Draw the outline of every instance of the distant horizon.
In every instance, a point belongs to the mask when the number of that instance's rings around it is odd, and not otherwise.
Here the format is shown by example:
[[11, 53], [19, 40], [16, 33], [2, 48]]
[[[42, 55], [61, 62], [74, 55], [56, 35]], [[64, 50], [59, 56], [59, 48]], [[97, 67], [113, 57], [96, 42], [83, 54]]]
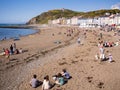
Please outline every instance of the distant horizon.
[[19, 23], [17, 24], [21, 23], [24, 24], [30, 20], [32, 18], [39, 15], [44, 12], [46, 12], [50, 10], [58, 9], [62, 9], [63, 8], [73, 10], [73, 11], [84, 12], [94, 11], [104, 9], [111, 9], [111, 7], [118, 8], [120, 7], [120, 1], [118, 0], [99, 0], [101, 1], [95, 0], [86, 0], [82, 1], [76, 0], [73, 1], [69, 0], [59, 0], [61, 1], [55, 0], [50, 1], [48, 0], [43, 0], [45, 1], [41, 0], [40, 1], [38, 0], [0, 0], [0, 23], [5, 24], [14, 24]]

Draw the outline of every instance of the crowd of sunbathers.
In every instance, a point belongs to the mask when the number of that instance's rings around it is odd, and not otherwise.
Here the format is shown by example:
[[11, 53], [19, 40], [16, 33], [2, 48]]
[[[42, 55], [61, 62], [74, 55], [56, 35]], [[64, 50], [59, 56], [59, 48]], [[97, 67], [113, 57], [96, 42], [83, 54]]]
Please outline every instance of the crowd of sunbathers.
[[63, 69], [62, 72], [57, 74], [58, 75], [53, 75], [52, 78], [54, 82], [55, 83], [51, 83], [49, 79], [49, 76], [47, 75], [45, 76], [43, 82], [41, 82], [35, 78], [37, 78], [37, 75], [33, 75], [33, 77], [30, 82], [30, 86], [34, 87], [32, 88], [36, 88], [41, 85], [42, 85], [42, 90], [48, 90], [55, 86], [56, 85], [61, 86], [65, 84], [71, 77], [70, 74], [65, 70], [67, 69]]

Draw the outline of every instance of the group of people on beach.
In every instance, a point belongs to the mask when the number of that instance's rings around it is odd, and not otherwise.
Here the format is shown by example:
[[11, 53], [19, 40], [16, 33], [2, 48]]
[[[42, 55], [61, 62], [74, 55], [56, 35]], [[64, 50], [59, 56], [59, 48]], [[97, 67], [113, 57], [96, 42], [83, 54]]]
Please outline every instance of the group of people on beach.
[[101, 42], [100, 41], [98, 45], [99, 51], [100, 52], [95, 55], [96, 60], [100, 59], [102, 61], [109, 60], [107, 61], [111, 62], [113, 61], [113, 57], [111, 53], [109, 53], [107, 57], [105, 54], [105, 49], [103, 47], [104, 45], [102, 41]]
[[3, 50], [4, 54], [7, 59], [8, 57], [9, 59], [10, 55], [16, 54], [19, 54], [23, 52], [22, 49], [23, 48], [17, 49], [16, 44], [17, 43], [13, 43], [13, 45], [11, 44], [8, 50], [8, 48], [5, 49], [4, 47]]
[[41, 85], [42, 85], [42, 90], [48, 90], [55, 86], [56, 85], [61, 86], [65, 84], [71, 77], [70, 74], [65, 70], [67, 69], [63, 69], [62, 72], [57, 74], [58, 75], [53, 75], [52, 78], [54, 81], [54, 83], [51, 83], [49, 79], [49, 76], [47, 75], [45, 76], [43, 82], [41, 82], [38, 80], [37, 79], [37, 75], [33, 75], [33, 77], [30, 82], [30, 86], [34, 87], [32, 88], [36, 88]]

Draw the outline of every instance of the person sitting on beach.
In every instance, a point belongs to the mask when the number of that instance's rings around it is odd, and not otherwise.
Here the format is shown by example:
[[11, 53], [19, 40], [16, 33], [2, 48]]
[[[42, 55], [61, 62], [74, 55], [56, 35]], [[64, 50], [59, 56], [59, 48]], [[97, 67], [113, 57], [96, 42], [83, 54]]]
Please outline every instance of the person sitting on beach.
[[36, 79], [37, 77], [36, 73], [35, 75], [34, 73], [33, 77], [30, 82], [30, 86], [32, 86], [34, 88], [38, 87], [40, 85], [40, 81], [39, 81]]
[[6, 58], [9, 58], [10, 56], [10, 50], [9, 52], [8, 48], [5, 49], [5, 54]]
[[113, 60], [112, 61], [113, 58], [111, 54], [109, 54], [108, 59], [109, 57], [109, 62], [110, 64]]
[[14, 52], [14, 54], [19, 54], [19, 50], [17, 48]]
[[65, 81], [64, 78], [61, 73], [58, 73], [55, 83], [59, 85], [64, 85]]
[[99, 59], [99, 55], [98, 52], [95, 56], [95, 59], [98, 60]]
[[23, 54], [23, 51], [21, 47], [19, 50], [20, 55], [22, 52]]
[[49, 76], [47, 75], [48, 76], [44, 77], [43, 85], [42, 86], [42, 90], [48, 90], [52, 87], [51, 86], [49, 79]]
[[61, 75], [62, 73], [62, 76], [66, 79], [70, 79], [70, 74], [65, 70], [67, 69], [63, 69]]

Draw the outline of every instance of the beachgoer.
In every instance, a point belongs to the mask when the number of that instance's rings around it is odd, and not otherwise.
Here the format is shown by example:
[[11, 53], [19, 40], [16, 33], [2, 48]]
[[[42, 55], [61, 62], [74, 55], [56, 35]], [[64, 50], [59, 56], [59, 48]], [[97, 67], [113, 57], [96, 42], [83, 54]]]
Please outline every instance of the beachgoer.
[[80, 38], [80, 37], [78, 37], [77, 42], [79, 45], [81, 41]]
[[62, 73], [62, 76], [66, 79], [70, 79], [70, 74], [65, 70], [67, 69], [63, 69], [61, 75]]
[[34, 89], [35, 88], [39, 86], [39, 81], [35, 78], [37, 78], [37, 75], [34, 74], [33, 77], [30, 82], [30, 87], [31, 85]]
[[48, 90], [52, 87], [51, 86], [49, 79], [49, 76], [47, 75], [48, 76], [44, 77], [43, 85], [42, 86], [42, 90]]
[[98, 52], [95, 56], [95, 59], [98, 60], [99, 59], [99, 55]]
[[99, 47], [100, 53], [101, 54], [105, 53], [104, 52], [104, 50], [102, 46], [100, 49]]
[[100, 35], [101, 40], [103, 36], [101, 32]]
[[16, 43], [14, 43], [13, 46], [13, 51], [16, 51]]
[[64, 78], [61, 73], [58, 73], [57, 77], [58, 77], [55, 83], [59, 85], [63, 85], [65, 82]]
[[113, 57], [110, 53], [108, 57], [109, 58], [109, 62], [112, 62], [113, 61]]
[[12, 44], [10, 47], [10, 54], [13, 54], [14, 53]]
[[6, 58], [9, 58], [10, 56], [10, 52], [7, 47], [5, 51]]
[[19, 50], [17, 48], [14, 52], [14, 54], [19, 54]]
[[19, 53], [23, 53], [23, 51], [21, 47], [19, 50]]
[[106, 58], [104, 53], [101, 53], [100, 55], [100, 59], [103, 60], [107, 59]]

